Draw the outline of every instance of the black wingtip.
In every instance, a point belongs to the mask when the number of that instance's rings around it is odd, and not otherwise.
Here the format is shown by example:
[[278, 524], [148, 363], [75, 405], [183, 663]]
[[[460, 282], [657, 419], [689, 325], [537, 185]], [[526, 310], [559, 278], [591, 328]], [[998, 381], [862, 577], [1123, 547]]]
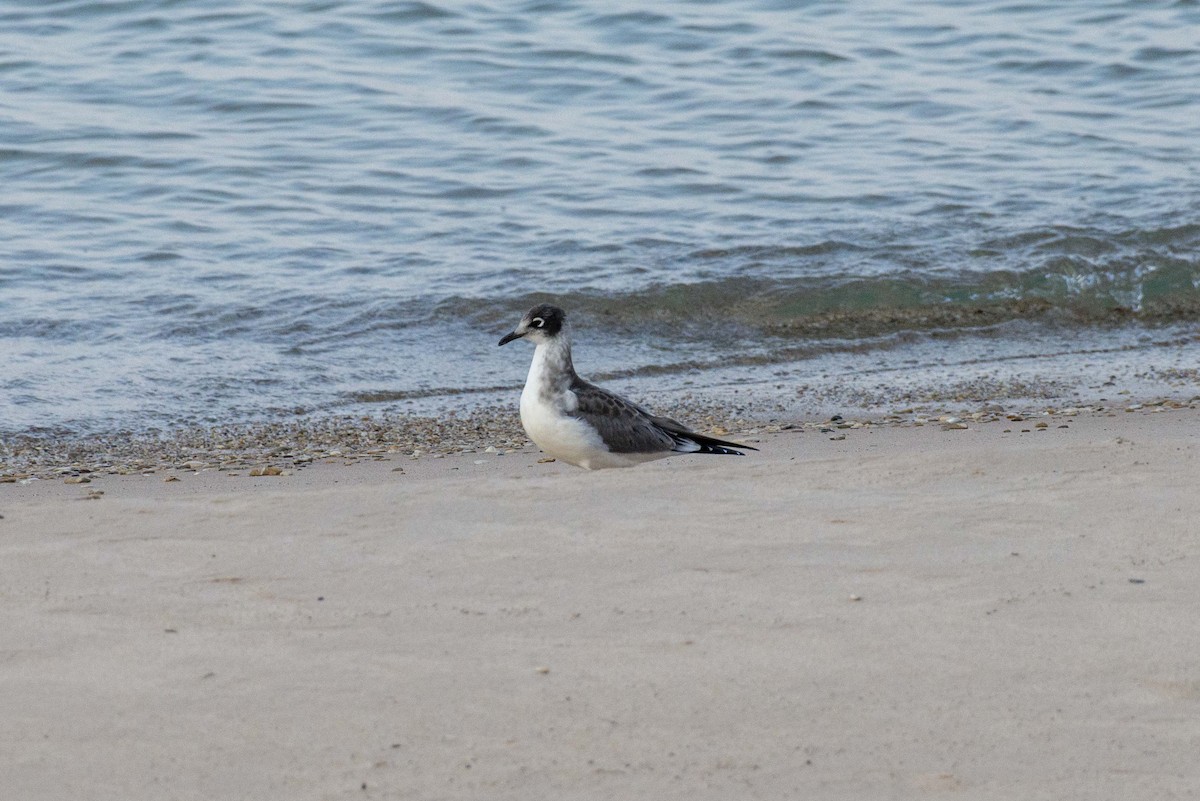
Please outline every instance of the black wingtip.
[[697, 453], [706, 454], [731, 455], [744, 456], [743, 450], [758, 451], [756, 447], [716, 439], [702, 435], [692, 434], [685, 437], [700, 447]]
[[[674, 440], [677, 446], [676, 450], [684, 452], [708, 454], [744, 456], [743, 450], [758, 451], [755, 447], [719, 439], [691, 431], [676, 421], [666, 417], [652, 417], [651, 420]], [[697, 446], [695, 449], [686, 446]]]
[[[728, 455], [745, 456], [746, 454], [738, 450], [728, 447], [714, 445], [702, 443], [696, 443], [701, 446], [697, 453], [706, 454]], [[748, 450], [758, 450], [750, 446], [739, 445], [738, 447]]]

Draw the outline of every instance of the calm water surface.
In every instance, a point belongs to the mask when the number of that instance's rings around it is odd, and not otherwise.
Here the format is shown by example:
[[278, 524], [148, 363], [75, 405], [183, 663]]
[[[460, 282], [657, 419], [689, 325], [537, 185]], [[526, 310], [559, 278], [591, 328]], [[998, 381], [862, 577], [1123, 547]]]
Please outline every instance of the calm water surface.
[[0, 5], [0, 430], [91, 432], [267, 418], [295, 412], [364, 409], [521, 382], [528, 357], [494, 345], [532, 301], [554, 297], [573, 313], [592, 373], [634, 375], [799, 357], [809, 349], [887, 347], [891, 337], [983, 325], [992, 335], [1025, 318], [1078, 329], [1081, 343], [1102, 326], [1191, 321], [1200, 305], [1200, 10], [1197, 2], [660, 2], [429, 3], [422, 2], [70, 1]]

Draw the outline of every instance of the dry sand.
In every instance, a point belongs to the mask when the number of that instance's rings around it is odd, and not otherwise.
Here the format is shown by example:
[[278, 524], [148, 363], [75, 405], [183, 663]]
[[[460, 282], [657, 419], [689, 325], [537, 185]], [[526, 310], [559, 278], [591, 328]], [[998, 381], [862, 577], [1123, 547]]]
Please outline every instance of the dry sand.
[[316, 465], [291, 476], [232, 479], [221, 473], [107, 477], [83, 486], [44, 481], [0, 489], [0, 799], [910, 799], [1161, 799], [1200, 794], [1200, 411], [1194, 408], [1047, 418], [1048, 427], [1002, 420], [950, 431], [931, 424], [757, 436], [763, 451], [745, 458], [681, 457], [631, 470], [587, 473], [525, 453]]

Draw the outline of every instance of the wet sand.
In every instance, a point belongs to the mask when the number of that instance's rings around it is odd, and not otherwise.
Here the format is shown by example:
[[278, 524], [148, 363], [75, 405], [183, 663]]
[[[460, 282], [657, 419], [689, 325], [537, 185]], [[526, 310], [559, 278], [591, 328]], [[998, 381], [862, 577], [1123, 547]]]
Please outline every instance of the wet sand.
[[251, 477], [239, 469], [159, 469], [152, 475], [66, 477], [0, 486], [0, 766], [0, 796], [8, 798], [422, 798], [820, 798], [931, 797], [1086, 799], [1183, 796], [1200, 786], [1199, 585], [1200, 411], [1193, 402], [1008, 419], [997, 412], [960, 420], [814, 421], [778, 432], [735, 430], [763, 450], [749, 457], [680, 457], [631, 470], [590, 473], [540, 459], [533, 449], [413, 459], [401, 453], [319, 458], [287, 475]]

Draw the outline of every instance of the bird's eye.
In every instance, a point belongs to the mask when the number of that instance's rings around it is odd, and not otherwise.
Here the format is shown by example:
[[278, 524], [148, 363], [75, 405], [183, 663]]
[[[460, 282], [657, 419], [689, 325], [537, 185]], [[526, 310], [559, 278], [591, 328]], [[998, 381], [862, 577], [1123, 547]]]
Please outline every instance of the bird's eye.
[[533, 319], [531, 322], [534, 327], [540, 328], [544, 327], [544, 321], [542, 318], [538, 317]]

